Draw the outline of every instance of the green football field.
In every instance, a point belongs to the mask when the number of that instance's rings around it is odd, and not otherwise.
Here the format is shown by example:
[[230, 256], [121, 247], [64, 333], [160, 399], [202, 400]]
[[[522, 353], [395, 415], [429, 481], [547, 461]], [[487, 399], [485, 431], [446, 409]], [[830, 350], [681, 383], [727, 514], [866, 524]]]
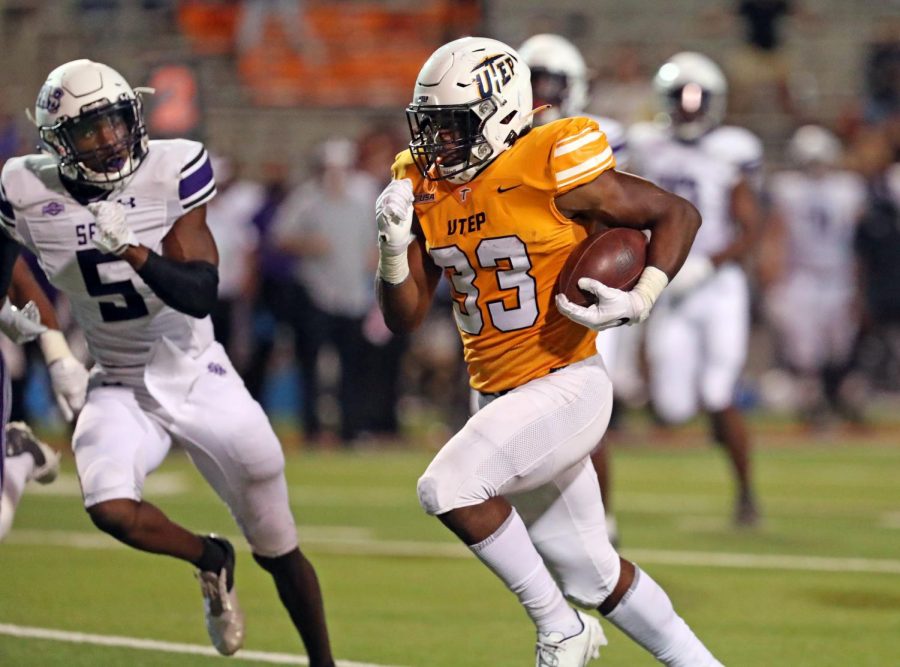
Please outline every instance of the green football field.
[[[883, 428], [871, 435], [839, 436], [823, 442], [808, 441], [784, 428], [771, 427], [758, 435], [757, 469], [764, 521], [757, 531], [735, 531], [729, 524], [732, 490], [724, 458], [697, 435], [655, 444], [619, 444], [614, 452], [616, 503], [625, 556], [637, 561], [668, 590], [677, 608], [726, 666], [900, 666], [900, 454], [895, 429]], [[533, 663], [531, 625], [510, 594], [434, 520], [421, 513], [415, 497], [415, 481], [432, 454], [425, 449], [390, 449], [360, 452], [292, 452], [288, 458], [288, 478], [303, 546], [319, 572], [336, 655], [346, 667], [524, 667]], [[52, 486], [28, 489], [11, 536], [0, 547], [0, 666], [205, 665], [226, 659], [209, 655], [198, 586], [185, 563], [124, 549], [94, 529], [81, 508], [71, 458], [65, 458], [63, 476]], [[247, 621], [247, 646], [231, 664], [305, 664], [300, 644], [267, 576], [253, 562], [239, 538], [237, 582]], [[146, 496], [193, 530], [236, 534], [227, 512], [182, 456], [175, 454], [149, 479]], [[615, 628], [604, 624], [610, 642], [597, 665], [636, 666], [656, 664]]]

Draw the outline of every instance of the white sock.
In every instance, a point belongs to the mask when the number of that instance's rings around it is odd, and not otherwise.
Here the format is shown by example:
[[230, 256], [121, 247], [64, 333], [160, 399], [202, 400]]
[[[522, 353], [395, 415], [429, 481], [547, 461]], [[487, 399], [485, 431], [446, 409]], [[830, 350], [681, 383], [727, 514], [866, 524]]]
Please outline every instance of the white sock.
[[0, 498], [0, 541], [2, 541], [11, 528], [15, 511], [23, 492], [28, 479], [34, 468], [34, 458], [27, 453], [5, 459], [4, 468], [2, 498]]
[[700, 641], [682, 618], [677, 615], [667, 594], [648, 574], [636, 568], [634, 583], [619, 604], [605, 617], [662, 663], [670, 667], [723, 667]]
[[526, 527], [514, 508], [509, 517], [494, 534], [481, 542], [470, 547], [474, 554], [497, 575], [518, 598], [540, 633], [561, 632], [565, 638], [582, 631], [582, 623], [573, 609], [567, 602], [530, 539]]

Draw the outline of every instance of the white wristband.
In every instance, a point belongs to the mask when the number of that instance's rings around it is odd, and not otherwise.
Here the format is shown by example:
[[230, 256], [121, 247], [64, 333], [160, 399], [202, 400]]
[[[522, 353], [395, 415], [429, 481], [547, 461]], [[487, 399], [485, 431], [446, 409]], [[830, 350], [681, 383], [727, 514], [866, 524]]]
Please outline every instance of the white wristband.
[[39, 342], [45, 361], [48, 366], [59, 359], [66, 357], [73, 356], [64, 335], [60, 331], [51, 329], [40, 335]]
[[669, 279], [665, 272], [654, 266], [647, 266], [643, 271], [639, 280], [632, 291], [639, 293], [646, 303], [647, 311], [652, 307], [665, 287], [668, 285]]
[[390, 284], [398, 285], [404, 281], [408, 276], [410, 272], [406, 253], [405, 251], [399, 254], [389, 254], [379, 247], [379, 253], [378, 274], [382, 280]]

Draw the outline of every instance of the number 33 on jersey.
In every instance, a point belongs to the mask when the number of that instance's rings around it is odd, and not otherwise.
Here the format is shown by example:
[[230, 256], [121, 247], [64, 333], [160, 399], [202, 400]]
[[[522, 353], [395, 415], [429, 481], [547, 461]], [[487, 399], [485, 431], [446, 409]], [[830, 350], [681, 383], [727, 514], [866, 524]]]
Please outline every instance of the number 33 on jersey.
[[426, 182], [414, 166], [408, 151], [399, 154], [392, 171], [394, 178], [411, 178], [415, 195], [415, 211], [423, 229], [427, 249], [433, 262], [442, 269], [451, 286], [454, 314], [465, 349], [472, 388], [487, 393], [508, 389], [594, 354], [594, 333], [560, 315], [552, 303], [555, 280], [570, 250], [587, 235], [587, 229], [560, 214], [554, 204], [555, 197], [590, 181], [616, 164], [604, 134], [592, 119], [563, 119], [531, 130], [469, 183], [459, 186], [446, 181]]

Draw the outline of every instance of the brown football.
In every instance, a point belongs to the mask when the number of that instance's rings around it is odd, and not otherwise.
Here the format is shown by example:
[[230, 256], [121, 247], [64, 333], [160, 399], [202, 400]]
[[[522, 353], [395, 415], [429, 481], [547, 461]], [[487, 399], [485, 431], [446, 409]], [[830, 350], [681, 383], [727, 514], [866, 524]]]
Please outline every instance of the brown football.
[[588, 306], [595, 302], [595, 297], [577, 287], [578, 280], [583, 277], [593, 278], [611, 287], [629, 291], [637, 282], [645, 266], [646, 258], [647, 237], [640, 231], [632, 228], [615, 227], [609, 228], [589, 236], [580, 242], [572, 251], [566, 261], [558, 277], [557, 290], [566, 295], [571, 302], [583, 306]]

